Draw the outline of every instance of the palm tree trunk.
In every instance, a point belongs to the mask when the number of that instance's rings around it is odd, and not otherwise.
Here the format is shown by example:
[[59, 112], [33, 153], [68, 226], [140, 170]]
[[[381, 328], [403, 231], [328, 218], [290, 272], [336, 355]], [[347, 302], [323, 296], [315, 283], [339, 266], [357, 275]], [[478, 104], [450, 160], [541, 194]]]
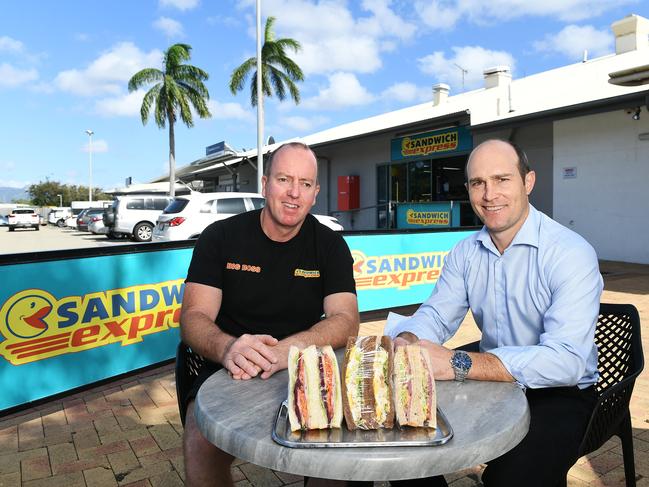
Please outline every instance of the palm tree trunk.
[[170, 183], [169, 194], [171, 198], [175, 198], [175, 147], [174, 124], [173, 118], [171, 115], [169, 118], [169, 181]]

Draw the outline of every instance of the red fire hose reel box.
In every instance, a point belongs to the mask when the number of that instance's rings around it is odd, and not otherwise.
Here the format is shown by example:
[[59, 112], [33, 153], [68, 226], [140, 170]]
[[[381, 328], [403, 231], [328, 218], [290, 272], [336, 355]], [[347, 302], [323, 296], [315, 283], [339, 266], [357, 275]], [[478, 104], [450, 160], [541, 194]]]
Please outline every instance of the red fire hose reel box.
[[360, 176], [356, 175], [349, 176], [338, 176], [338, 210], [347, 210], [358, 209], [360, 206]]

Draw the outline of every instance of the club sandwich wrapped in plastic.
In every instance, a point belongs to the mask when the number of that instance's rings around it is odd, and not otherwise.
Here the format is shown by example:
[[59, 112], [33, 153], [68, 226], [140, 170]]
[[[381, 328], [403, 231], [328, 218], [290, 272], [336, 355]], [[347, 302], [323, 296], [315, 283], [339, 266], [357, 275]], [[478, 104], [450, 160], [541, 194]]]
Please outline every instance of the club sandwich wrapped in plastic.
[[357, 336], [348, 339], [342, 371], [343, 395], [343, 409], [346, 423], [349, 430], [361, 429], [366, 430], [372, 430], [382, 428], [392, 428], [394, 423], [394, 408], [391, 376], [393, 355], [393, 343], [389, 337], [365, 336]]
[[288, 413], [290, 426], [292, 431], [334, 428], [340, 428], [343, 416], [342, 411], [340, 375], [336, 357], [331, 346], [317, 347], [313, 345], [301, 350], [293, 346], [289, 349], [288, 364], [289, 379], [288, 388]]
[[436, 397], [435, 384], [430, 357], [427, 351], [418, 345], [400, 345], [395, 348], [394, 355], [393, 381], [396, 418], [399, 425], [404, 426], [435, 428], [437, 423], [436, 416]]

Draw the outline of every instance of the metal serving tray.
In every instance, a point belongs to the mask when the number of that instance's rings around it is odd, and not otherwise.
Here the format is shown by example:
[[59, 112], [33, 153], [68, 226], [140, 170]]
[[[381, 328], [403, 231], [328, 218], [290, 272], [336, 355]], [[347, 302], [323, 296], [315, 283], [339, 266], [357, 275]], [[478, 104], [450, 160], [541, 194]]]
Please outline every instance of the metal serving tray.
[[288, 417], [287, 400], [280, 405], [271, 436], [273, 440], [281, 445], [292, 448], [385, 447], [439, 446], [447, 442], [453, 437], [453, 431], [442, 411], [437, 408], [437, 428], [415, 428], [409, 427], [373, 430], [348, 430], [344, 424], [341, 429], [314, 430], [291, 432]]

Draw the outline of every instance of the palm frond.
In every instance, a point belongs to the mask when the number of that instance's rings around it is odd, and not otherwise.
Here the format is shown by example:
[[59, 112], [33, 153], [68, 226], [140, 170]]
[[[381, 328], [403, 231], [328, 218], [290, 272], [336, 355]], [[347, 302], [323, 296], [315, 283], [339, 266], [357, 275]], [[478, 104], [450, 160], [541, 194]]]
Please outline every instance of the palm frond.
[[231, 76], [230, 83], [229, 87], [232, 94], [235, 94], [243, 88], [246, 79], [251, 72], [256, 66], [256, 57], [252, 57], [247, 59], [244, 63], [234, 70]]
[[143, 98], [141, 107], [140, 111], [142, 123], [146, 124], [148, 121], [150, 110], [153, 105], [158, 103], [158, 99], [163, 84], [157, 84], [152, 87], [145, 95]]
[[164, 76], [163, 72], [157, 69], [153, 68], [146, 68], [139, 71], [131, 77], [128, 84], [128, 88], [129, 92], [135, 91], [145, 85], [150, 83], [157, 82], [162, 80]]
[[276, 18], [272, 16], [269, 16], [266, 21], [264, 35], [264, 41], [266, 42], [273, 41], [274, 36], [273, 29], [274, 24], [276, 20]]

